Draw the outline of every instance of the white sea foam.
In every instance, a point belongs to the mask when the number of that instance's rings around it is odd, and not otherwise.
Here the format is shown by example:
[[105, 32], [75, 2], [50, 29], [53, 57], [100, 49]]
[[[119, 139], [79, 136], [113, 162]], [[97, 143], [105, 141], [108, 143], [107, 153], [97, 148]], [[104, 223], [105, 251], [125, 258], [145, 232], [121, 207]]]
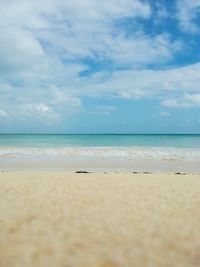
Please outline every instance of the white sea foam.
[[57, 158], [61, 157], [68, 158], [91, 159], [119, 159], [123, 160], [130, 159], [141, 160], [145, 159], [146, 160], [150, 159], [157, 160], [193, 160], [197, 161], [200, 160], [200, 149], [188, 148], [180, 148], [158, 147], [75, 147], [53, 148], [36, 148], [6, 147], [8, 148], [2, 147], [0, 149], [0, 159], [39, 159], [46, 158], [44, 159], [53, 158]]

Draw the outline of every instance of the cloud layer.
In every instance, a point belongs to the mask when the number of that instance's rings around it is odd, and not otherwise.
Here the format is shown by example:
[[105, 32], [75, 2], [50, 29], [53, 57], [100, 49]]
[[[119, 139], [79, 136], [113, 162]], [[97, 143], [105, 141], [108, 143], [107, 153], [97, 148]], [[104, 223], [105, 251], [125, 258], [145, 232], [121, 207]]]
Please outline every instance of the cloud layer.
[[[149, 1], [131, 0], [101, 0], [76, 0], [72, 1], [60, 0], [45, 0], [40, 2], [31, 0], [1, 0], [0, 5], [1, 14], [0, 19], [0, 69], [1, 73], [0, 82], [0, 120], [11, 118], [26, 120], [33, 118], [50, 123], [61, 122], [69, 116], [84, 108], [83, 97], [134, 99], [156, 99], [167, 108], [177, 107], [199, 107], [200, 103], [196, 99], [200, 91], [200, 63], [196, 62], [192, 64], [177, 64], [176, 57], [183, 55], [188, 46], [181, 34], [176, 36], [166, 28], [161, 28], [163, 21], [169, 19], [168, 7], [161, 4], [155, 7]], [[189, 34], [193, 34], [199, 31], [197, 21], [200, 5], [200, 1], [185, 1], [178, 1], [174, 12], [177, 28]], [[108, 114], [113, 110], [109, 108], [103, 107], [103, 113]], [[153, 24], [153, 28], [148, 25]]]

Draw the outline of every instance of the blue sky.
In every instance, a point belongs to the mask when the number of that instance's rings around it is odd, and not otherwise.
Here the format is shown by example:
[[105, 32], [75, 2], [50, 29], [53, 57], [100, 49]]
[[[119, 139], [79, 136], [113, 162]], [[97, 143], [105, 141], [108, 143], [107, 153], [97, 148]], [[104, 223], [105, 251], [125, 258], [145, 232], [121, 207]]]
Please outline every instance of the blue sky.
[[26, 0], [1, 0], [0, 7], [0, 133], [7, 133], [111, 133], [200, 133], [200, 0], [195, 0], [101, 0], [46, 0], [42, 1]]

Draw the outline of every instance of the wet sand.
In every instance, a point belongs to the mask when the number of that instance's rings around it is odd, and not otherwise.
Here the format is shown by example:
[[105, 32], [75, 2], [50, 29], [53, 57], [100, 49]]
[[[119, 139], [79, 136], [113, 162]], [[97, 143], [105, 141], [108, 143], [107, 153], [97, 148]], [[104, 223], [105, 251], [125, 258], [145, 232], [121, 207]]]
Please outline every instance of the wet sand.
[[0, 174], [0, 267], [7, 267], [118, 267], [200, 267], [200, 175], [150, 174], [96, 173], [81, 174], [57, 172], [53, 173], [9, 172]]

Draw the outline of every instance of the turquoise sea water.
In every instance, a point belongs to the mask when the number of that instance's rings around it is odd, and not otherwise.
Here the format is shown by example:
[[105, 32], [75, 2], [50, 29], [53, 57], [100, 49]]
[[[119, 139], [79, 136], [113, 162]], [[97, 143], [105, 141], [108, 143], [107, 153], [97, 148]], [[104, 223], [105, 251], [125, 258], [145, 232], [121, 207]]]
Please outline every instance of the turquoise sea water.
[[112, 134], [106, 134], [102, 135], [94, 134], [33, 134], [0, 134], [0, 147], [27, 147], [48, 148], [52, 148], [59, 147], [57, 148], [68, 147], [157, 147], [190, 148], [200, 148], [200, 135], [171, 135], [152, 135]]
[[116, 134], [92, 135], [86, 134], [82, 135], [74, 134], [0, 134], [0, 169], [20, 169], [24, 170], [30, 168], [47, 168], [66, 169], [74, 170], [79, 168], [93, 170], [118, 170], [155, 171], [177, 171], [200, 172], [200, 135], [134, 135]]

